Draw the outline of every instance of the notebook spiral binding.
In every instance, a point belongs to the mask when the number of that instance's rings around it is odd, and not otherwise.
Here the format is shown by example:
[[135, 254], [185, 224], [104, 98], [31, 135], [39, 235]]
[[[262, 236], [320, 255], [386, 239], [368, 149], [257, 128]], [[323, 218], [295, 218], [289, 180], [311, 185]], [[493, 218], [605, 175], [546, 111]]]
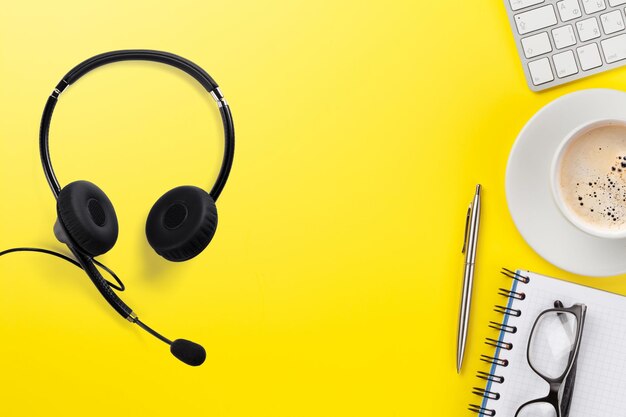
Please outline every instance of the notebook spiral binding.
[[[484, 343], [495, 348], [495, 356], [481, 355], [480, 360], [491, 365], [490, 372], [479, 371], [475, 376], [480, 379], [487, 382], [487, 388], [473, 387], [472, 393], [482, 399], [482, 404], [469, 404], [469, 410], [481, 416], [496, 416], [496, 410], [487, 408], [485, 400], [496, 401], [500, 399], [500, 395], [497, 391], [497, 385], [502, 385], [505, 381], [504, 377], [495, 373], [499, 367], [507, 367], [509, 364], [509, 360], [498, 357], [501, 350], [513, 350], [513, 344], [502, 340], [502, 336], [498, 339], [487, 337]], [[511, 308], [511, 301], [523, 301], [526, 297], [525, 293], [517, 289], [517, 285], [514, 285], [515, 290], [508, 290], [504, 288], [499, 288], [498, 294], [508, 299], [506, 305], [495, 305], [494, 311], [506, 317], [515, 318], [521, 316], [522, 310]], [[503, 323], [495, 321], [489, 321], [489, 328], [497, 330], [501, 336], [508, 334], [513, 334], [517, 332], [517, 327], [508, 323]], [[529, 284], [530, 278], [518, 272], [503, 268], [501, 274], [522, 284]]]

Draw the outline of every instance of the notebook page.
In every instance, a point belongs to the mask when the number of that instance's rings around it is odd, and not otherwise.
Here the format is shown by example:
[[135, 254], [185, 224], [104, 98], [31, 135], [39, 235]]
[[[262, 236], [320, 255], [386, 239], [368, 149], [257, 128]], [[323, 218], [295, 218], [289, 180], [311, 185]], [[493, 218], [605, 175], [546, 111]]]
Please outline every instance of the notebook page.
[[569, 417], [626, 417], [626, 297], [562, 281], [523, 271], [522, 274], [530, 277], [530, 284], [515, 281], [513, 287], [518, 292], [525, 292], [525, 300], [510, 300], [509, 306], [522, 312], [520, 317], [505, 317], [508, 325], [517, 327], [517, 333], [513, 334], [501, 332], [500, 340], [513, 344], [512, 350], [497, 349], [497, 357], [510, 361], [508, 367], [492, 366], [492, 372], [505, 378], [504, 384], [488, 383], [486, 390], [502, 394], [499, 400], [483, 400], [483, 407], [496, 410], [496, 416], [513, 417], [519, 406], [527, 401], [545, 396], [549, 390], [548, 384], [530, 369], [526, 356], [528, 339], [535, 320], [541, 312], [553, 306], [555, 300], [561, 300], [566, 308], [576, 303], [586, 304], [588, 308], [579, 355], [575, 389]]

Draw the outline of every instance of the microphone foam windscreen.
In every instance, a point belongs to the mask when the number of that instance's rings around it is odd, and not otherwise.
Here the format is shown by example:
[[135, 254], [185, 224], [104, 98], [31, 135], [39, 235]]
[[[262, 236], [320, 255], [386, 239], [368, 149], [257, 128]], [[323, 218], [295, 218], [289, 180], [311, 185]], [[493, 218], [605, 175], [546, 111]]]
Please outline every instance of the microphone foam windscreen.
[[199, 366], [206, 360], [206, 350], [200, 345], [185, 339], [175, 339], [170, 346], [171, 353], [179, 360], [191, 366]]

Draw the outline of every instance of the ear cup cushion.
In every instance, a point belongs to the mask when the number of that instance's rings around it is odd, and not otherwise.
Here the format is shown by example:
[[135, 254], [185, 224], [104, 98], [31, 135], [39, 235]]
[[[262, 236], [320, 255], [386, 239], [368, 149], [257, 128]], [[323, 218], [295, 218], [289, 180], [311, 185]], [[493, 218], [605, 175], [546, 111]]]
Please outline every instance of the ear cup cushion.
[[116, 214], [111, 202], [104, 192], [94, 184], [86, 181], [77, 181], [69, 184], [62, 189], [57, 200], [57, 211], [59, 220], [72, 242], [83, 252], [93, 257], [106, 253], [114, 246], [118, 236], [118, 223]]
[[149, 243], [159, 255], [170, 261], [179, 262], [193, 258], [202, 252], [214, 236], [217, 226], [217, 210], [214, 200], [205, 190], [192, 186], [180, 186], [169, 191], [156, 201], [149, 214], [146, 223], [146, 236]]

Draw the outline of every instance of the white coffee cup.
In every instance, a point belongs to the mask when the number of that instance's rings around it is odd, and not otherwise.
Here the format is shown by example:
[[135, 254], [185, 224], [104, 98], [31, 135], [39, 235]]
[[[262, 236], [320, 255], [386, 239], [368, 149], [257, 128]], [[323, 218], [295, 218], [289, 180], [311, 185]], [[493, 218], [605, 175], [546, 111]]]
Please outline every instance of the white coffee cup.
[[626, 119], [598, 119], [583, 124], [572, 131], [566, 136], [557, 149], [552, 161], [551, 170], [551, 186], [554, 199], [564, 217], [581, 230], [593, 236], [609, 239], [626, 239], [626, 223], [622, 229], [613, 230], [597, 227], [589, 223], [584, 221], [568, 207], [561, 192], [560, 179], [560, 172], [561, 162], [564, 154], [573, 140], [592, 130], [603, 126], [618, 125], [626, 127]]

